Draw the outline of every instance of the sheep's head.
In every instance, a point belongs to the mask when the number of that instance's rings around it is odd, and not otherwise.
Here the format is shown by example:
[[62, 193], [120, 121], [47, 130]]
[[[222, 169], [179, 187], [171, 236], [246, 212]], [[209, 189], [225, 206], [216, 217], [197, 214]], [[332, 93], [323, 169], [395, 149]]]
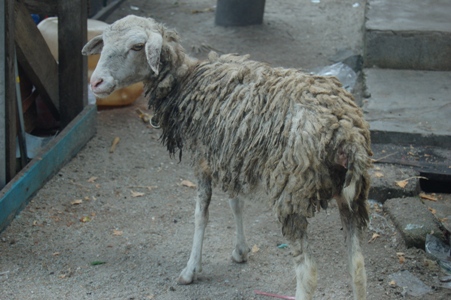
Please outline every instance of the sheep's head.
[[160, 57], [163, 39], [159, 30], [159, 26], [152, 18], [144, 18], [130, 15], [113, 23], [104, 30], [103, 34], [96, 37], [91, 40], [83, 47], [82, 54], [87, 55], [102, 53], [90, 81], [92, 90], [97, 97], [102, 98], [106, 97], [117, 89], [142, 81], [152, 73], [158, 75], [159, 69]]

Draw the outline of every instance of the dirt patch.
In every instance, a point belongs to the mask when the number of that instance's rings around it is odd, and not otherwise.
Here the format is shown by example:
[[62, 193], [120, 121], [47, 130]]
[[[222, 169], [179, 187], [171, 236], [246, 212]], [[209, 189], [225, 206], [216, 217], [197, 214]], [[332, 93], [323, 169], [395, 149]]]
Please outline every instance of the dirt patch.
[[[203, 255], [203, 271], [193, 285], [176, 286], [176, 279], [186, 263], [191, 249], [195, 189], [183, 185], [182, 180], [195, 181], [188, 160], [171, 159], [159, 140], [160, 132], [143, 124], [136, 113], [136, 108], [146, 109], [146, 101], [141, 97], [133, 106], [99, 111], [97, 134], [78, 155], [41, 189], [25, 209], [0, 236], [0, 299], [226, 299], [271, 299], [253, 294], [255, 289], [285, 295], [295, 295], [295, 277], [289, 248], [278, 248], [285, 241], [271, 209], [256, 202], [247, 202], [245, 225], [249, 245], [254, 249], [247, 264], [234, 264], [230, 258], [234, 240], [234, 221], [225, 195], [215, 189], [210, 212], [210, 221], [206, 234]], [[358, 54], [362, 52], [362, 28], [364, 17], [364, 1], [345, 1], [321, 0], [318, 5], [307, 1], [267, 0], [264, 25], [239, 28], [223, 28], [214, 26], [214, 12], [204, 9], [214, 7], [215, 1], [124, 1], [108, 22], [131, 13], [153, 17], [180, 31], [186, 49], [198, 56], [206, 55], [205, 49], [216, 49], [222, 52], [250, 53], [252, 58], [268, 62], [273, 65], [308, 69], [331, 64], [330, 59], [340, 51], [348, 49]], [[388, 218], [377, 205], [372, 208], [372, 224], [365, 234], [363, 244], [367, 270], [369, 299], [404, 299], [405, 288], [390, 285], [389, 274], [407, 269], [434, 290], [422, 299], [450, 299], [450, 290], [438, 288], [440, 271], [436, 263], [427, 259], [422, 250], [405, 248], [403, 241]], [[337, 208], [333, 203], [328, 211], [323, 211], [310, 221], [309, 234], [312, 249], [318, 265], [319, 283], [315, 299], [352, 299], [350, 278], [347, 273], [346, 254]], [[115, 137], [121, 138], [115, 151], [110, 154], [109, 149]], [[405, 261], [400, 263], [399, 252], [404, 253]], [[379, 234], [370, 244], [375, 232]]]

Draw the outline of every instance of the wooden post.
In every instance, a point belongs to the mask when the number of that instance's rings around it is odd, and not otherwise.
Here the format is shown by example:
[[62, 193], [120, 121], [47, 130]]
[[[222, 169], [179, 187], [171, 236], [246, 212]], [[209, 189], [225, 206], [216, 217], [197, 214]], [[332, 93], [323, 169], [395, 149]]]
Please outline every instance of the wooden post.
[[24, 0], [24, 2], [29, 11], [36, 14], [40, 14], [52, 16], [57, 15], [58, 9], [58, 0]]
[[58, 0], [58, 27], [59, 37], [58, 42], [59, 56], [59, 94], [61, 122], [63, 128], [80, 113], [87, 104], [87, 58], [81, 55], [81, 50], [87, 40], [87, 0], [74, 1], [72, 0]]
[[5, 56], [6, 46], [5, 42], [6, 38], [5, 30], [6, 24], [5, 13], [7, 6], [3, 0], [0, 4], [0, 57], [3, 58], [0, 62], [0, 188], [1, 190], [6, 183], [6, 144], [5, 111], [6, 107], [5, 94], [6, 96], [5, 88], [6, 63]]
[[5, 149], [6, 160], [5, 164], [6, 170], [6, 182], [10, 181], [16, 174], [16, 144], [17, 122], [17, 110], [15, 86], [14, 58], [14, 4], [15, 0], [7, 0], [3, 2], [5, 7], [5, 53], [4, 57], [5, 61], [5, 127], [6, 144]]
[[28, 78], [32, 81], [37, 90], [56, 120], [60, 118], [59, 111], [58, 75], [58, 66], [49, 49], [44, 39], [37, 28], [30, 15], [30, 13], [22, 0], [15, 0], [15, 39], [17, 47], [17, 54], [20, 64]]

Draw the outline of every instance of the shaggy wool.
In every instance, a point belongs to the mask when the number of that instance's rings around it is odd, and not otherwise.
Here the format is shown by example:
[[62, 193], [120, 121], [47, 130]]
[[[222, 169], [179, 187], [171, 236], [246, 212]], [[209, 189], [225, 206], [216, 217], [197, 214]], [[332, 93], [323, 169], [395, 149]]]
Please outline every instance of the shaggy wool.
[[263, 187], [281, 219], [289, 215], [300, 214], [310, 218], [320, 206], [327, 207], [327, 202], [342, 191], [353, 180], [357, 186], [356, 200], [349, 206], [359, 217], [359, 224], [364, 227], [368, 219], [366, 200], [369, 184], [367, 170], [371, 164], [370, 136], [368, 124], [364, 120], [361, 110], [355, 103], [351, 94], [344, 90], [337, 78], [311, 75], [296, 69], [272, 68], [267, 64], [250, 60], [247, 56], [210, 54], [209, 59], [188, 67], [184, 63], [186, 55], [180, 45], [176, 34], [161, 27], [162, 34], [165, 38], [161, 56], [160, 73], [151, 77], [145, 84], [149, 98], [149, 106], [153, 108], [163, 131], [161, 138], [171, 154], [179, 153], [180, 160], [184, 149], [190, 150], [194, 164], [206, 161], [210, 167], [215, 185], [219, 186], [232, 197], [240, 193], [253, 193], [256, 187]]

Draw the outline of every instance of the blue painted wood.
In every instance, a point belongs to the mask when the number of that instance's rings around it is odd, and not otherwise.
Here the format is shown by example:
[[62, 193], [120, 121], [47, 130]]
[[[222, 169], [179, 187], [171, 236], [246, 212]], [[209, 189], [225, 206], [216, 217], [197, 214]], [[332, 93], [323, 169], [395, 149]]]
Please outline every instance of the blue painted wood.
[[95, 105], [88, 105], [84, 109], [58, 136], [45, 147], [39, 156], [38, 155], [5, 186], [0, 192], [0, 232], [10, 223], [15, 216], [28, 202], [33, 195], [55, 174], [81, 150], [81, 149], [94, 135], [96, 131], [96, 114], [97, 110]]

